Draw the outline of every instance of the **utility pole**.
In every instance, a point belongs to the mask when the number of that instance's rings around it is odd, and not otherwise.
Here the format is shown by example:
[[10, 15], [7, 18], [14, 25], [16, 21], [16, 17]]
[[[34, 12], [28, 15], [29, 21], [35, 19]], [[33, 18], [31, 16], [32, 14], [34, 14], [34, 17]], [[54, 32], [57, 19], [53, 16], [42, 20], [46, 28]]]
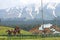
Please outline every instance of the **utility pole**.
[[43, 8], [43, 0], [41, 0], [41, 7], [42, 19], [42, 27], [44, 30], [44, 19]]

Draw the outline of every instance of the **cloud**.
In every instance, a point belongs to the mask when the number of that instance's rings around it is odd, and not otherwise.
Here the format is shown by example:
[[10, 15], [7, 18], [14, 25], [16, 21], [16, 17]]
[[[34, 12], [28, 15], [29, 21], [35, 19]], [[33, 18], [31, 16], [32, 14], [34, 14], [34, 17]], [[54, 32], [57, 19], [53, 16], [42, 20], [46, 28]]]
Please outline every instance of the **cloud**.
[[[20, 6], [21, 7], [22, 6], [23, 7], [29, 4], [33, 4], [34, 3], [35, 4], [40, 4], [40, 0], [0, 0], [0, 9], [4, 9], [13, 7]], [[36, 2], [37, 2], [38, 3], [36, 3]]]
[[[23, 7], [30, 4], [39, 4], [41, 7], [41, 0], [0, 0], [0, 9], [4, 9], [13, 7], [18, 6], [22, 6]], [[42, 0], [43, 6], [50, 2], [60, 3], [60, 0]]]
[[17, 2], [13, 0], [0, 0], [0, 9], [11, 8], [9, 7], [17, 6]]

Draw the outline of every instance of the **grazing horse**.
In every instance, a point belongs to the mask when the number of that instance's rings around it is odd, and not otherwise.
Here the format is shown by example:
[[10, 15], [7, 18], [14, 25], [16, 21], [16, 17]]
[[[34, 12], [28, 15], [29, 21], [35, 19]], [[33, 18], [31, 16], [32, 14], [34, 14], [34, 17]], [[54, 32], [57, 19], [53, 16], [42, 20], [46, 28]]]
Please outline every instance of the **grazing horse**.
[[20, 33], [20, 29], [17, 25], [16, 28], [13, 30], [16, 31], [19, 35]]
[[12, 35], [12, 31], [9, 30], [5, 31], [9, 34], [7, 35]]
[[13, 30], [13, 34], [16, 35], [16, 30]]
[[17, 25], [15, 29], [14, 27], [14, 30], [9, 30], [5, 31], [8, 32], [8, 35], [12, 35], [12, 32], [15, 36], [17, 33], [20, 34], [20, 29]]
[[13, 31], [13, 34], [16, 35], [17, 33], [20, 34], [20, 29], [17, 25]]

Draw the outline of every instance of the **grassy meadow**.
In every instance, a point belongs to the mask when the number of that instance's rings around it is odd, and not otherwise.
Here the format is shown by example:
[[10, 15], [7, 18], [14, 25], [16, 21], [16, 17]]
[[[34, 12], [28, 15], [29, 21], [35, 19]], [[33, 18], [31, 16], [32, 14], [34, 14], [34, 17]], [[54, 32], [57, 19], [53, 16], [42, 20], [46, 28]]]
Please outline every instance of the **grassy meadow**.
[[13, 36], [8, 36], [7, 32], [5, 31], [9, 30], [14, 29], [14, 28], [2, 26], [0, 26], [0, 40], [60, 40], [60, 37], [42, 37], [39, 35], [34, 35], [36, 36], [32, 35], [31, 34], [31, 33], [22, 29], [21, 31], [21, 35], [17, 36], [19, 35], [14, 36], [12, 35]]

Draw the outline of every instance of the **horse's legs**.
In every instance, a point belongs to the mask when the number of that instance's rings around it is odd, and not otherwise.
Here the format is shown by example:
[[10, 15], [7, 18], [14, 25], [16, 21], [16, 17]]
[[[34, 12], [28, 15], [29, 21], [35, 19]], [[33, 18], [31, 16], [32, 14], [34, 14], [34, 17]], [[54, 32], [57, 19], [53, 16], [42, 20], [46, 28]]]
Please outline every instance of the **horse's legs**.
[[18, 31], [18, 34], [20, 34], [20, 31]]
[[13, 31], [13, 34], [16, 35], [16, 31]]

